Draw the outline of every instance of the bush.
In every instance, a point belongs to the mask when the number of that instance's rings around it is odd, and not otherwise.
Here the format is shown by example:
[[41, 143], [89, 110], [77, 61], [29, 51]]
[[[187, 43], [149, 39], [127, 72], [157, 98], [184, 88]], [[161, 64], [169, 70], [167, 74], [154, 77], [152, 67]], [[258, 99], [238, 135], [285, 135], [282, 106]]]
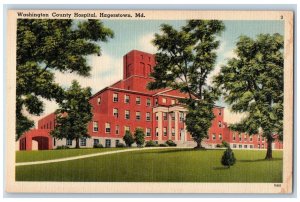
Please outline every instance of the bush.
[[142, 128], [136, 128], [135, 133], [134, 132], [135, 139], [134, 139], [138, 147], [143, 147], [145, 140], [145, 136], [144, 132]]
[[159, 147], [167, 147], [169, 146], [165, 143], [161, 143], [163, 144], [159, 144]]
[[130, 131], [126, 131], [124, 136], [123, 139], [126, 145], [126, 146], [131, 147], [131, 146], [134, 142], [134, 139]]
[[145, 145], [145, 147], [153, 147], [157, 146], [156, 142], [152, 140], [148, 141], [147, 141]]
[[103, 148], [103, 145], [99, 143], [94, 145], [93, 144], [93, 148]]
[[222, 142], [222, 146], [227, 148], [231, 146], [227, 143], [227, 142], [223, 140]]
[[171, 140], [169, 140], [164, 143], [167, 144], [169, 146], [176, 146], [178, 145]]
[[236, 161], [236, 157], [235, 159], [234, 154], [230, 147], [229, 147], [224, 151], [221, 161], [222, 165], [227, 166], [229, 169], [230, 167], [230, 166], [234, 165]]
[[55, 148], [59, 150], [62, 149], [69, 149], [69, 147], [65, 145], [61, 145], [63, 146], [58, 146]]
[[115, 146], [121, 148], [125, 147], [125, 144], [121, 143], [119, 143]]

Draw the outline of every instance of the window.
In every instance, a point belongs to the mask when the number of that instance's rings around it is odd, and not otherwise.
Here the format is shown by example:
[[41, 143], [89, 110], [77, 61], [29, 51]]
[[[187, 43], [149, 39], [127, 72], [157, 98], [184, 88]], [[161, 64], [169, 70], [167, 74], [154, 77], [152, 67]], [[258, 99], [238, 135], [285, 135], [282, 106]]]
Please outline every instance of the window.
[[253, 137], [251, 135], [249, 138], [251, 142], [253, 141]]
[[261, 145], [262, 149], [264, 149], [264, 144]]
[[118, 102], [118, 95], [119, 94], [115, 93], [113, 95], [113, 102]]
[[115, 146], [117, 147], [120, 141], [121, 140], [115, 140]]
[[148, 98], [147, 97], [146, 104], [147, 106], [151, 106], [151, 100]]
[[81, 138], [80, 141], [80, 146], [86, 146], [86, 138]]
[[141, 114], [138, 110], [136, 113], [136, 120], [140, 120], [141, 116]]
[[93, 141], [93, 145], [98, 145], [99, 143], [99, 139], [94, 139]]
[[68, 146], [72, 146], [72, 139], [68, 138], [66, 140], [66, 145]]
[[216, 135], [214, 133], [212, 136], [213, 141], [214, 140], [216, 139]]
[[167, 128], [165, 126], [163, 129], [163, 135], [166, 136], [167, 134]]
[[129, 103], [130, 101], [130, 96], [129, 95], [125, 95], [124, 98], [124, 103]]
[[171, 112], [171, 116], [172, 120], [175, 120], [175, 112]]
[[140, 105], [141, 101], [141, 98], [140, 97], [136, 97], [136, 104]]
[[171, 101], [172, 106], [173, 105], [175, 104], [175, 100], [173, 98]]
[[93, 124], [93, 132], [98, 132], [98, 122], [94, 121]]
[[159, 136], [159, 131], [157, 127], [156, 128], [156, 134], [155, 132], [156, 136]]
[[253, 147], [253, 145], [250, 145], [251, 150]]
[[125, 110], [125, 119], [130, 119], [130, 111], [129, 110]]
[[150, 121], [151, 120], [150, 116], [150, 112], [147, 112], [146, 115], [146, 121]]
[[55, 147], [56, 145], [56, 139], [54, 137], [53, 139], [54, 143], [53, 141]]
[[233, 148], [236, 148], [236, 144], [233, 144]]
[[105, 123], [105, 131], [106, 133], [110, 133], [111, 132], [110, 123]]
[[247, 148], [247, 145], [244, 145], [244, 148]]
[[128, 126], [124, 126], [125, 133], [126, 131], [130, 132], [130, 127]]
[[222, 126], [222, 124], [220, 120], [218, 123], [218, 127], [221, 128]]
[[167, 120], [167, 113], [165, 112], [163, 112], [163, 120]]
[[119, 126], [117, 124], [115, 130], [116, 135], [120, 134], [119, 133]]
[[239, 145], [239, 148], [242, 148], [242, 145]]
[[260, 149], [260, 144], [258, 144], [258, 148]]
[[166, 103], [167, 101], [167, 99], [166, 98], [162, 98], [162, 103]]
[[105, 142], [105, 147], [111, 147], [111, 140], [110, 139], [106, 139]]
[[150, 128], [146, 128], [146, 136], [151, 136], [151, 129]]
[[172, 136], [175, 136], [175, 128], [172, 128], [171, 130]]
[[113, 110], [113, 116], [117, 118], [118, 118], [118, 110], [119, 109], [115, 108]]
[[258, 135], [258, 141], [260, 141], [260, 135]]
[[222, 111], [223, 110], [219, 109], [219, 113], [217, 114], [222, 115]]
[[181, 122], [184, 121], [184, 114], [185, 113], [181, 112], [179, 114], [179, 119]]
[[242, 138], [240, 133], [239, 136], [239, 141], [242, 141]]
[[232, 136], [233, 141], [237, 140], [236, 139], [236, 134], [234, 132]]
[[101, 98], [99, 96], [97, 99], [97, 104], [99, 105], [101, 102]]
[[158, 100], [159, 99], [155, 98], [155, 106], [159, 105], [158, 104]]
[[157, 122], [158, 120], [158, 113], [156, 113], [155, 115], [156, 117]]
[[219, 140], [222, 140], [222, 134], [219, 134]]
[[244, 141], [247, 141], [247, 135], [244, 135]]

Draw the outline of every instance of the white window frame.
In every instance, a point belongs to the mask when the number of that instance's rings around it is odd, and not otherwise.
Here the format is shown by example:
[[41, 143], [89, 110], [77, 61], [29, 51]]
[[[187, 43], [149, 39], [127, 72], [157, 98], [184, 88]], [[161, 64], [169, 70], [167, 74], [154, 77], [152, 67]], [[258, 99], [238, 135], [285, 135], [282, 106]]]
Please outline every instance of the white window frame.
[[151, 106], [151, 100], [152, 99], [148, 98], [146, 100], [146, 106]]
[[151, 129], [150, 128], [146, 128], [146, 136], [149, 137], [151, 136]]
[[163, 136], [167, 136], [167, 128], [165, 126], [163, 129]]
[[146, 121], [151, 121], [151, 116], [150, 112], [146, 112]]
[[130, 119], [130, 110], [125, 110], [125, 119], [128, 120]]
[[119, 113], [118, 112], [118, 108], [113, 108], [113, 116], [118, 118]]
[[66, 141], [66, 146], [72, 146], [72, 144], [73, 140], [69, 138], [67, 138]]
[[159, 135], [159, 130], [157, 126], [156, 128], [156, 131], [155, 132], [157, 138]]
[[115, 128], [115, 134], [118, 135], [119, 135], [119, 125], [116, 125]]
[[118, 102], [118, 93], [113, 93], [113, 102]]
[[136, 111], [136, 120], [141, 120], [141, 112], [140, 111]]
[[130, 103], [130, 96], [125, 94], [124, 97], [124, 103], [128, 103], [126, 104]]
[[172, 136], [175, 136], [175, 128], [173, 127], [172, 126], [171, 131]]
[[86, 146], [86, 138], [80, 138], [80, 146]]
[[98, 132], [99, 130], [99, 128], [98, 121], [93, 121], [93, 132]]
[[162, 98], [162, 103], [166, 104], [167, 102], [167, 98]]
[[105, 123], [105, 133], [110, 133], [111, 131], [111, 124], [109, 123]]
[[141, 97], [136, 97], [136, 104], [139, 105], [141, 104]]

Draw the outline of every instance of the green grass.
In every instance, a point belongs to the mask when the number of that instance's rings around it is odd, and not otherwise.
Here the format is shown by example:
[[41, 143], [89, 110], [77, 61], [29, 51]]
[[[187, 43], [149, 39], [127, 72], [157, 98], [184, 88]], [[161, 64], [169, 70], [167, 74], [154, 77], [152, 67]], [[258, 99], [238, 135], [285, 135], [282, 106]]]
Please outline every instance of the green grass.
[[125, 148], [93, 148], [89, 149], [73, 149], [53, 150], [33, 151], [17, 151], [16, 154], [16, 163], [23, 162], [40, 161], [45, 160], [49, 160], [62, 158], [78, 156], [89, 154], [104, 152], [113, 151], [123, 149], [127, 149]]
[[267, 182], [278, 183], [282, 182], [282, 151], [274, 151], [273, 156], [274, 160], [264, 160], [265, 151], [233, 150], [237, 160], [235, 165], [229, 169], [223, 167], [220, 162], [223, 150], [213, 150], [199, 151], [188, 149], [183, 150], [177, 149], [166, 149], [160, 150], [144, 150], [114, 154], [63, 162], [39, 165], [21, 166], [16, 166], [16, 181], [75, 181], [90, 182], [94, 181], [103, 182]]

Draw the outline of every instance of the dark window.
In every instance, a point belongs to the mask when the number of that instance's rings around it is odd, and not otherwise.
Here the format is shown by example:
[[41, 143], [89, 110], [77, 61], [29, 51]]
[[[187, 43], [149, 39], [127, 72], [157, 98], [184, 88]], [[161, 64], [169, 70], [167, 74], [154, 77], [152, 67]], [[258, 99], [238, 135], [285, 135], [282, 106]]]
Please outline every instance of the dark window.
[[100, 144], [99, 143], [99, 139], [94, 139], [94, 140], [93, 144], [96, 145]]
[[81, 138], [80, 141], [80, 146], [86, 146], [86, 138]]
[[111, 147], [111, 140], [110, 139], [106, 139], [105, 142], [105, 147]]

